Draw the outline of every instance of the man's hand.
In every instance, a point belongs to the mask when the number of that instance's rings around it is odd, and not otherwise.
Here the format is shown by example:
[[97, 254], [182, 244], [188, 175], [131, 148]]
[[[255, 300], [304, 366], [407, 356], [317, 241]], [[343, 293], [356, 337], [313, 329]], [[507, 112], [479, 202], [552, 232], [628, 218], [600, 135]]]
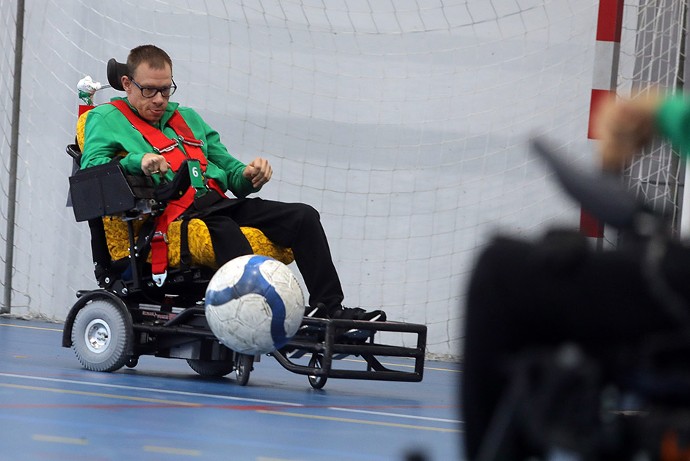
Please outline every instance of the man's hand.
[[269, 181], [272, 175], [272, 168], [267, 160], [259, 157], [258, 157], [246, 166], [243, 172], [243, 176], [247, 179], [251, 181], [252, 185], [255, 189], [261, 187]]
[[655, 133], [655, 115], [660, 100], [656, 97], [642, 96], [631, 100], [617, 100], [613, 97], [603, 103], [595, 115], [595, 138], [600, 140], [599, 149], [603, 170], [620, 171], [634, 155], [639, 153], [640, 149], [651, 140]]
[[141, 164], [141, 168], [143, 172], [146, 176], [151, 176], [155, 174], [165, 175], [169, 169], [169, 165], [163, 155], [152, 153], [146, 153], [142, 158]]

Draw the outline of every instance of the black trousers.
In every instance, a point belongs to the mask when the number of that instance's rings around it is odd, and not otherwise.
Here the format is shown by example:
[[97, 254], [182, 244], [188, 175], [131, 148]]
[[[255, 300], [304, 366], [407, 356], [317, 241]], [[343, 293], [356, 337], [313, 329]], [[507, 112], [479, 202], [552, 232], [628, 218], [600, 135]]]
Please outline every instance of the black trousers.
[[[634, 344], [646, 335], [676, 328], [677, 324], [650, 293], [649, 285], [640, 270], [644, 263], [639, 246], [625, 251], [595, 251], [573, 236], [566, 238], [549, 238], [535, 243], [503, 238], [495, 239], [479, 257], [470, 280], [467, 296], [464, 342], [464, 364], [460, 397], [465, 426], [465, 445], [467, 458], [475, 460], [497, 404], [509, 384], [504, 365], [514, 355], [538, 347], [574, 342], [595, 358], [603, 356], [614, 347]], [[690, 300], [690, 249], [675, 244], [666, 252], [660, 271], [673, 288], [686, 300]]]
[[311, 206], [301, 203], [288, 203], [252, 198], [226, 200], [212, 205], [207, 208], [186, 214], [202, 219], [209, 229], [217, 263], [221, 265], [230, 260], [242, 255], [252, 254], [252, 248], [240, 228], [244, 226], [254, 227], [260, 230], [273, 242], [281, 246], [291, 248], [295, 258], [295, 262], [302, 275], [309, 294], [309, 304], [313, 306], [321, 302], [329, 308], [339, 306], [343, 300], [343, 292], [337, 272], [333, 263], [328, 241], [320, 221], [319, 213]]

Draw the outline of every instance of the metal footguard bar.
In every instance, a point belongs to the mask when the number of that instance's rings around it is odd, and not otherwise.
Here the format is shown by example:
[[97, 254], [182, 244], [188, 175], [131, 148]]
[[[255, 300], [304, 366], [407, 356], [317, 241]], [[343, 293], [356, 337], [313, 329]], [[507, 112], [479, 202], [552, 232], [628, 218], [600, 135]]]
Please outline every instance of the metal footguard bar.
[[[304, 318], [303, 325], [322, 331], [323, 337], [318, 341], [299, 333], [284, 347], [274, 352], [273, 356], [284, 368], [297, 374], [320, 377], [392, 381], [421, 382], [423, 375], [427, 329], [425, 325], [394, 322], [374, 322], [355, 320]], [[407, 347], [378, 344], [373, 339], [375, 332], [393, 332], [416, 334], [416, 347]], [[366, 370], [346, 369], [333, 369], [333, 360], [336, 355], [352, 355], [361, 356], [367, 364]], [[391, 369], [380, 362], [380, 357], [408, 357], [414, 359], [414, 371], [403, 371]], [[302, 352], [322, 355], [322, 361], [319, 367], [300, 365], [291, 360], [288, 356], [294, 350]], [[354, 341], [341, 332], [350, 330], [371, 331], [367, 340]]]

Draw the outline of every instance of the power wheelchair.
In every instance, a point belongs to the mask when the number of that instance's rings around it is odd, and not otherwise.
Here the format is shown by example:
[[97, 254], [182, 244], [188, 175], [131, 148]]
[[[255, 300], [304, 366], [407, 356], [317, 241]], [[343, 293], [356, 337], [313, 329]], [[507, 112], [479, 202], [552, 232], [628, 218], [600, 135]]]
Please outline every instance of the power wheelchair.
[[[205, 319], [204, 295], [215, 268], [198, 264], [190, 257], [188, 228], [179, 223], [179, 258], [176, 267], [169, 266], [165, 283], [157, 282], [152, 275], [148, 257], [153, 226], [146, 227], [165, 207], [167, 200], [189, 187], [189, 179], [178, 173], [172, 182], [155, 188], [149, 177], [127, 175], [117, 161], [83, 170], [79, 169], [81, 151], [78, 143], [67, 145], [67, 152], [74, 160], [75, 170], [70, 179], [70, 198], [76, 221], [88, 221], [91, 237], [91, 247], [98, 289], [77, 291], [77, 300], [67, 315], [63, 332], [62, 347], [72, 348], [83, 367], [95, 371], [111, 372], [126, 366], [135, 368], [141, 355], [185, 359], [192, 370], [205, 377], [222, 377], [235, 371], [237, 384], [246, 385], [259, 356], [240, 354], [224, 346], [212, 333]], [[427, 327], [423, 325], [397, 322], [373, 322], [305, 317], [297, 334], [283, 347], [269, 354], [290, 372], [306, 375], [312, 388], [321, 389], [330, 378], [417, 382], [423, 379]], [[108, 226], [114, 224], [126, 230], [126, 242], [118, 242], [127, 248], [124, 257], [113, 257], [112, 235], [108, 235]], [[108, 82], [114, 89], [122, 90], [121, 77], [127, 71], [125, 65], [111, 58], [107, 67]], [[409, 339], [414, 346], [408, 347], [379, 343], [375, 335], [381, 332], [394, 332]], [[412, 371], [390, 368], [380, 360], [384, 357], [405, 357], [413, 359]], [[258, 245], [278, 253], [277, 259], [289, 264], [291, 255], [288, 249], [275, 248], [265, 240]], [[348, 356], [360, 356], [364, 364], [335, 367], [335, 362]]]
[[628, 244], [643, 249], [646, 281], [662, 309], [659, 315], [668, 315], [678, 326], [677, 330], [644, 336], [635, 344], [612, 348], [605, 358], [594, 359], [578, 344], [565, 343], [555, 347], [531, 347], [510, 360], [506, 372], [510, 382], [499, 403], [483, 440], [476, 461], [520, 460], [525, 458], [525, 451], [542, 453], [540, 459], [530, 454], [528, 459], [580, 461], [620, 460], [631, 461], [690, 461], [690, 309], [668, 284], [660, 268], [665, 252], [669, 250], [669, 238], [664, 220], [625, 189], [619, 178], [576, 170], [556, 154], [547, 140], [536, 137], [532, 142], [533, 150], [552, 170], [563, 189], [597, 219], [620, 231]]

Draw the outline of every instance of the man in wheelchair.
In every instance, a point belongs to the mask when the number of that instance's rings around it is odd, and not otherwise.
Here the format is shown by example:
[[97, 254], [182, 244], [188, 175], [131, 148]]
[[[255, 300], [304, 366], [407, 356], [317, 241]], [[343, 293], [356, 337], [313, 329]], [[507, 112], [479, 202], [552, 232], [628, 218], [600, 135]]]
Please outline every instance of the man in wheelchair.
[[[461, 403], [465, 424], [465, 449], [468, 460], [511, 459], [639, 459], [690, 460], [687, 437], [690, 432], [690, 390], [687, 369], [690, 340], [690, 248], [653, 232], [646, 236], [637, 231], [634, 241], [614, 251], [593, 251], [582, 236], [569, 232], [550, 232], [538, 243], [503, 237], [495, 239], [479, 256], [468, 287]], [[690, 154], [690, 103], [681, 97], [660, 99], [639, 99], [607, 103], [599, 113], [596, 125], [604, 170], [617, 172], [657, 133], [671, 141], [684, 156]], [[613, 424], [610, 410], [620, 410], [619, 401], [607, 402], [606, 383], [612, 383], [614, 389], [640, 396], [655, 408], [660, 405], [675, 412], [685, 408], [684, 416], [672, 418], [673, 430], [655, 432], [647, 425], [642, 438], [626, 440], [620, 418]], [[647, 443], [656, 447], [649, 457], [641, 457], [634, 447]], [[652, 424], [651, 418], [635, 418], [635, 424]]]
[[[246, 196], [259, 191], [272, 177], [272, 168], [268, 161], [258, 156], [247, 165], [230, 155], [217, 132], [212, 128], [191, 108], [183, 107], [169, 100], [177, 88], [173, 78], [171, 57], [163, 50], [150, 44], [132, 48], [118, 82], [127, 95], [91, 109], [85, 116], [83, 147], [80, 165], [83, 170], [118, 160], [127, 175], [150, 177], [155, 185], [171, 183], [181, 168], [189, 169], [190, 186], [168, 202], [164, 211], [156, 218], [151, 246], [151, 267], [153, 278], [159, 286], [165, 283], [169, 253], [173, 246], [168, 244], [168, 229], [177, 221], [201, 220], [207, 227], [215, 260], [209, 265], [217, 267], [236, 257], [253, 253], [252, 247], [240, 228], [249, 227], [258, 229], [274, 244], [291, 250], [309, 293], [309, 306], [304, 315], [321, 318], [386, 321], [385, 313], [379, 310], [368, 312], [358, 308], [346, 308], [342, 306], [344, 296], [318, 212], [306, 204], [271, 201]], [[225, 196], [229, 190], [235, 198]]]

